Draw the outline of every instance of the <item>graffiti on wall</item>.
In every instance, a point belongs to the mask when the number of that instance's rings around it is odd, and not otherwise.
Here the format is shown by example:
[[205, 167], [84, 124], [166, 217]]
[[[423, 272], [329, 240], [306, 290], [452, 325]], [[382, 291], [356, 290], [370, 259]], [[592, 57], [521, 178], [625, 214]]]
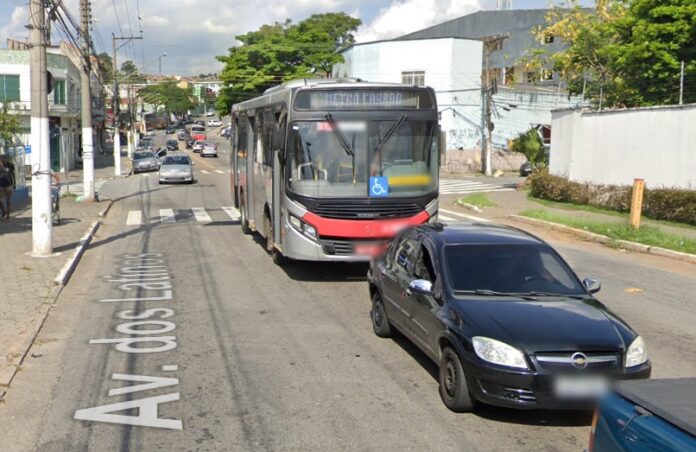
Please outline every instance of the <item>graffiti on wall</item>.
[[458, 149], [460, 148], [467, 149], [478, 147], [480, 139], [480, 135], [478, 130], [474, 128], [464, 128], [462, 129], [452, 129], [447, 132], [447, 149]]

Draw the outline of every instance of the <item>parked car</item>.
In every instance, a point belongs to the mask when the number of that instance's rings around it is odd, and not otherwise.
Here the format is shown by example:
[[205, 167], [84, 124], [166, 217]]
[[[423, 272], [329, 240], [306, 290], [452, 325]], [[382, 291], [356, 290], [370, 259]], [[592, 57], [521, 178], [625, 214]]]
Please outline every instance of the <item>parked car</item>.
[[218, 156], [218, 148], [216, 144], [209, 142], [205, 141], [200, 151], [201, 157], [213, 157], [217, 158]]
[[522, 177], [526, 177], [530, 175], [533, 171], [533, 168], [531, 163], [527, 161], [520, 166], [519, 175]]
[[158, 169], [158, 164], [154, 152], [150, 151], [139, 151], [133, 153], [132, 166], [133, 173], [136, 174], [145, 171], [154, 171]]
[[166, 148], [162, 148], [155, 152], [155, 155], [158, 166], [158, 168], [162, 166], [161, 165], [164, 159], [167, 155], [168, 154], [168, 150]]
[[194, 164], [191, 160], [188, 155], [180, 154], [173, 154], [165, 157], [159, 170], [159, 176], [158, 180], [160, 184], [176, 182], [193, 183], [194, 179], [194, 175], [192, 165]]
[[201, 152], [202, 149], [205, 144], [205, 141], [198, 140], [193, 144], [192, 149], [193, 152]]
[[696, 406], [696, 378], [681, 378], [619, 382], [612, 393], [603, 398], [597, 406], [593, 419], [590, 438], [589, 451], [620, 452], [636, 450], [669, 452], [696, 451], [696, 416], [694, 410]]
[[643, 340], [628, 324], [606, 308], [592, 295], [602, 288], [598, 280], [588, 278], [581, 282], [561, 256], [544, 241], [518, 229], [487, 224], [436, 224], [403, 230], [393, 241], [384, 255], [372, 261], [368, 274], [373, 330], [379, 337], [389, 337], [396, 328], [439, 365], [439, 385], [442, 402], [454, 412], [470, 411], [476, 402], [513, 408], [590, 409], [612, 380], [649, 378], [651, 369]]
[[170, 125], [171, 126], [167, 126], [165, 132], [167, 134], [174, 134], [175, 132], [175, 127]]
[[218, 120], [212, 119], [208, 121], [208, 127], [220, 127], [222, 124], [222, 122]]
[[177, 140], [169, 139], [171, 140], [167, 140], [166, 145], [167, 150], [173, 150], [171, 151], [177, 150], [179, 149], [179, 145]]

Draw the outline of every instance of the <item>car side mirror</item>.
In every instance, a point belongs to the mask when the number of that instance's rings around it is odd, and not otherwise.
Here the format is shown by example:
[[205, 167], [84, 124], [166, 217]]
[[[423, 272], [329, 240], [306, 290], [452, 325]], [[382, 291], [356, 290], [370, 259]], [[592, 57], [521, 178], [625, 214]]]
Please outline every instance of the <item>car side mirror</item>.
[[422, 279], [417, 279], [413, 280], [409, 283], [408, 290], [411, 293], [415, 293], [425, 295], [434, 295], [432, 282]]
[[583, 280], [583, 284], [587, 291], [592, 294], [599, 292], [601, 289], [601, 283], [598, 279], [592, 278], [587, 278]]

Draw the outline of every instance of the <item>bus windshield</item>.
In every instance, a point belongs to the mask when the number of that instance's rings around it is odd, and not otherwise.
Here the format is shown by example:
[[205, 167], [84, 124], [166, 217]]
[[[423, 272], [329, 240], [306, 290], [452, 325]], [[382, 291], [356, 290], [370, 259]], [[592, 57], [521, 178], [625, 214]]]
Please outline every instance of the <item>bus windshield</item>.
[[[335, 121], [327, 114], [327, 121], [312, 121], [296, 122], [292, 124], [289, 149], [290, 173], [289, 189], [299, 195], [328, 198], [377, 196], [381, 197], [416, 196], [430, 193], [436, 189], [438, 165], [437, 126], [435, 121], [412, 121], [403, 116], [394, 120], [354, 121]], [[380, 191], [369, 190], [378, 181]]]

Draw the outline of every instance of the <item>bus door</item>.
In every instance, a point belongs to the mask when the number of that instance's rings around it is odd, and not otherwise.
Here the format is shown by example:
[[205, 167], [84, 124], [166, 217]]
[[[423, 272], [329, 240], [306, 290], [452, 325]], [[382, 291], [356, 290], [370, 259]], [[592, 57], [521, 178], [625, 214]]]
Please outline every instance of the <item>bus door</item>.
[[286, 121], [286, 113], [283, 111], [274, 113], [273, 148], [273, 180], [272, 207], [274, 227], [274, 242], [283, 245], [284, 228], [283, 230], [285, 212], [283, 200], [285, 193], [285, 143]]
[[252, 110], [248, 112], [247, 133], [247, 175], [246, 198], [247, 217], [251, 228], [256, 229], [255, 223], [257, 219], [255, 214], [256, 210], [255, 206], [256, 188], [258, 176], [256, 170], [256, 165], [255, 161], [258, 150], [256, 123], [257, 122]]

